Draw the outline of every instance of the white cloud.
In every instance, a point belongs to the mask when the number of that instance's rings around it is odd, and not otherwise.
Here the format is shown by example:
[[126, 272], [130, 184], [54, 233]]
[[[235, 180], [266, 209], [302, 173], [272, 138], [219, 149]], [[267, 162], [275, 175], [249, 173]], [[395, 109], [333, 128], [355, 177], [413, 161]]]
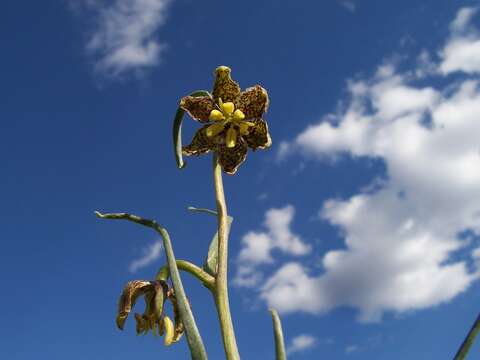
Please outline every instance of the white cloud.
[[317, 340], [314, 336], [307, 334], [302, 334], [293, 338], [291, 342], [287, 348], [287, 354], [294, 354], [292, 353], [301, 352], [310, 349], [316, 345], [317, 341]]
[[273, 263], [272, 251], [276, 249], [288, 254], [296, 256], [304, 255], [311, 251], [311, 247], [303, 242], [301, 238], [290, 231], [290, 227], [295, 211], [294, 206], [288, 205], [282, 208], [272, 208], [266, 212], [264, 224], [267, 230], [266, 232], [259, 232], [251, 231], [244, 235], [242, 239], [242, 248], [238, 257], [238, 268], [235, 283], [240, 286], [255, 286], [261, 279], [261, 273], [256, 271], [256, 267], [261, 264]]
[[451, 35], [444, 47], [440, 52], [440, 56], [442, 60], [438, 68], [442, 74], [448, 74], [460, 71], [473, 74], [480, 72], [480, 38], [477, 30], [470, 25], [471, 20], [476, 13], [478, 9], [471, 7], [467, 7], [459, 10], [456, 17], [450, 25]]
[[161, 256], [161, 252], [163, 247], [161, 241], [157, 241], [147, 247], [143, 249], [143, 255], [140, 257], [130, 262], [129, 268], [129, 272], [133, 273], [144, 267], [145, 267], [151, 264]]
[[416, 77], [420, 79], [430, 75], [434, 75], [437, 71], [437, 64], [433, 61], [429, 52], [425, 49], [423, 49], [418, 56], [417, 59], [416, 70], [415, 68], [414, 74]]
[[284, 265], [272, 276], [265, 282], [261, 289], [260, 297], [268, 303], [270, 307], [274, 308], [281, 312], [286, 313], [300, 310], [305, 312], [316, 313], [327, 310], [330, 306], [328, 301], [321, 292], [319, 284], [314, 277], [310, 277], [302, 265], [296, 262], [292, 262]]
[[114, 76], [128, 71], [147, 68], [158, 64], [165, 45], [159, 42], [155, 36], [160, 26], [164, 24], [167, 10], [170, 0], [116, 0], [106, 5], [97, 1], [89, 1], [87, 6], [95, 12], [96, 26], [87, 44], [87, 50], [96, 57], [96, 69]]
[[[311, 275], [306, 267], [298, 263], [285, 264], [265, 282], [260, 295], [269, 305], [285, 313], [297, 311], [321, 313], [340, 306], [352, 307], [359, 310], [359, 321], [378, 321], [385, 311], [402, 312], [426, 308], [447, 302], [465, 290], [479, 277], [478, 268], [473, 271], [469, 270], [469, 264], [478, 263], [479, 250], [465, 256], [452, 255], [469, 244], [457, 235], [466, 230], [480, 235], [480, 143], [478, 139], [480, 132], [480, 83], [465, 70], [464, 78], [441, 87], [437, 78], [424, 78], [421, 85], [416, 84], [415, 70], [398, 74], [393, 65], [384, 63], [372, 78], [348, 83], [349, 97], [346, 108], [341, 113], [327, 115], [321, 122], [308, 127], [286, 146], [291, 150], [320, 159], [345, 154], [382, 160], [386, 167], [387, 175], [375, 191], [363, 192], [346, 199], [331, 199], [325, 202], [319, 212], [320, 218], [341, 229], [346, 248], [328, 251], [322, 258], [323, 274]], [[468, 15], [458, 15], [452, 26], [456, 33], [466, 26]]]
[[354, 1], [350, 0], [340, 0], [339, 3], [340, 5], [350, 12], [354, 13], [356, 9], [356, 5]]
[[464, 32], [467, 28], [473, 16], [474, 16], [478, 9], [475, 7], [466, 7], [462, 8], [458, 11], [456, 16], [450, 25], [450, 29], [451, 33], [456, 34]]
[[360, 349], [359, 346], [355, 345], [350, 345], [345, 348], [345, 352], [346, 354], [350, 354], [359, 350]]

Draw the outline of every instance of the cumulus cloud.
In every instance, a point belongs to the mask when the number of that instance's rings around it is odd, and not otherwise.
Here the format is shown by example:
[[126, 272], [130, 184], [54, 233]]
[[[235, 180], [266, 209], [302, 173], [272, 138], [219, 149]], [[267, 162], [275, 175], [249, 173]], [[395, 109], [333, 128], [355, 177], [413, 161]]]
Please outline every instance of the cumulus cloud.
[[312, 348], [316, 345], [317, 341], [317, 340], [314, 336], [307, 334], [301, 334], [292, 339], [291, 343], [287, 346], [287, 350], [286, 350], [289, 355], [297, 352], [301, 352]]
[[151, 264], [161, 256], [161, 252], [163, 247], [161, 241], [157, 241], [147, 247], [143, 249], [143, 255], [140, 257], [130, 262], [129, 268], [129, 272], [133, 273], [144, 267], [145, 267]]
[[471, 26], [471, 20], [477, 12], [478, 8], [472, 7], [467, 7], [459, 10], [456, 17], [450, 25], [451, 34], [443, 49], [439, 52], [442, 60], [438, 68], [442, 74], [448, 74], [461, 71], [472, 74], [480, 72], [480, 40], [478, 30]]
[[93, 12], [96, 25], [87, 44], [87, 50], [96, 58], [96, 69], [111, 75], [118, 75], [131, 70], [144, 69], [158, 64], [165, 45], [159, 42], [155, 36], [160, 26], [164, 24], [168, 6], [171, 0], [116, 0], [107, 4], [91, 0], [86, 2], [87, 7]]
[[310, 245], [303, 242], [301, 238], [290, 230], [290, 226], [294, 216], [295, 210], [293, 206], [288, 205], [282, 208], [272, 208], [266, 212], [264, 224], [266, 231], [262, 232], [251, 231], [244, 235], [242, 239], [242, 248], [238, 257], [238, 264], [237, 275], [235, 279], [235, 283], [240, 286], [254, 286], [261, 280], [261, 274], [256, 269], [258, 265], [265, 264], [273, 262], [272, 253], [275, 249], [287, 254], [298, 256], [307, 254], [311, 249]]
[[[380, 159], [385, 163], [387, 173], [377, 190], [358, 194], [346, 199], [330, 199], [321, 206], [319, 217], [342, 230], [346, 248], [328, 251], [322, 258], [323, 272], [313, 276], [301, 263], [286, 263], [264, 283], [260, 295], [269, 305], [283, 312], [303, 311], [313, 313], [321, 313], [340, 306], [358, 308], [360, 321], [378, 321], [385, 311], [403, 312], [430, 307], [449, 301], [469, 287], [479, 277], [478, 268], [469, 266], [478, 261], [480, 251], [475, 250], [466, 256], [459, 256], [457, 251], [468, 246], [468, 241], [458, 236], [467, 230], [476, 235], [480, 234], [480, 145], [478, 138], [480, 131], [480, 85], [478, 80], [469, 76], [471, 72], [459, 61], [457, 68], [464, 76], [440, 87], [437, 76], [444, 76], [438, 71], [435, 76], [424, 78], [420, 84], [416, 83], [415, 70], [399, 73], [392, 64], [383, 64], [371, 78], [348, 82], [349, 99], [342, 113], [326, 115], [319, 123], [309, 126], [287, 145], [289, 149], [318, 159], [345, 154], [352, 156]], [[461, 9], [450, 26], [453, 38], [466, 27], [473, 10]], [[471, 42], [480, 40], [472, 37]]]
[[316, 278], [308, 275], [306, 269], [299, 263], [295, 262], [291, 262], [284, 265], [272, 276], [265, 282], [261, 289], [260, 297], [268, 303], [270, 307], [274, 308], [281, 312], [286, 313], [297, 311], [316, 313], [327, 310], [331, 307], [324, 295], [322, 294], [320, 285]]

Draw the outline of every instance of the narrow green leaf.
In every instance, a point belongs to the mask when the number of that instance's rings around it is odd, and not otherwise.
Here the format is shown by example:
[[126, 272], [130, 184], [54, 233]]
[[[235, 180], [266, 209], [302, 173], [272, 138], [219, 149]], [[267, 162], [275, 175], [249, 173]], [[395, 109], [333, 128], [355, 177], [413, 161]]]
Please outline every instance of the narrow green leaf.
[[271, 317], [272, 315], [274, 333], [276, 356], [276, 360], [285, 360], [287, 359], [286, 354], [283, 334], [281, 322], [280, 318], [276, 310], [274, 309], [270, 309]]
[[[218, 260], [218, 230], [217, 230], [210, 244], [208, 252], [207, 257], [203, 266], [203, 269], [212, 276], [216, 275]], [[233, 217], [229, 216], [227, 218], [227, 237], [228, 235], [233, 221]]]
[[454, 360], [463, 360], [466, 358], [469, 351], [474, 342], [477, 335], [480, 330], [480, 315], [478, 315], [475, 321], [467, 335], [464, 341], [457, 352], [454, 358]]
[[201, 212], [209, 214], [215, 216], [215, 217], [218, 216], [218, 212], [210, 209], [204, 208], [198, 208], [191, 206], [190, 205], [187, 209], [190, 211], [195, 212]]
[[175, 292], [179, 311], [183, 323], [185, 327], [186, 335], [191, 354], [193, 360], [206, 360], [208, 359], [204, 345], [200, 334], [183, 287], [172, 246], [170, 238], [167, 231], [163, 228], [158, 228], [158, 230], [162, 236], [171, 278]]
[[[184, 110], [179, 107], [176, 112], [173, 125], [173, 135], [174, 151], [177, 164], [178, 168], [180, 169], [184, 168], [186, 164], [183, 160], [182, 151], [182, 139], [181, 130], [184, 113]], [[194, 97], [205, 96], [212, 96], [209, 92], [204, 90], [200, 90], [192, 93], [189, 95]]]

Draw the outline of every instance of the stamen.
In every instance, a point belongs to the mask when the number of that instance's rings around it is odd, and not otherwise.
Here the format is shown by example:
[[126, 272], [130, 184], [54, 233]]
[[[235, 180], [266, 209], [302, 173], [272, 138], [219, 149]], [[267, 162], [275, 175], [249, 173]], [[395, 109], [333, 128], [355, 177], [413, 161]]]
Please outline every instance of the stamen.
[[233, 114], [234, 121], [235, 120], [243, 120], [245, 117], [244, 113], [241, 110], [237, 109]]
[[229, 115], [233, 113], [234, 111], [234, 104], [231, 102], [227, 102], [222, 104], [221, 103], [221, 108], [224, 114]]
[[237, 131], [232, 127], [231, 127], [227, 130], [226, 137], [226, 144], [227, 148], [233, 148], [236, 146], [237, 136]]
[[209, 116], [209, 120], [214, 121], [220, 121], [225, 119], [225, 118], [222, 112], [218, 110], [214, 109], [215, 110], [212, 110]]
[[206, 134], [208, 137], [212, 137], [217, 135], [221, 132], [222, 132], [225, 127], [226, 126], [222, 123], [215, 123], [211, 125], [206, 129]]
[[239, 123], [239, 130], [241, 135], [247, 135], [249, 132], [250, 128], [254, 127], [255, 125], [256, 124], [252, 122], [248, 122], [247, 121]]

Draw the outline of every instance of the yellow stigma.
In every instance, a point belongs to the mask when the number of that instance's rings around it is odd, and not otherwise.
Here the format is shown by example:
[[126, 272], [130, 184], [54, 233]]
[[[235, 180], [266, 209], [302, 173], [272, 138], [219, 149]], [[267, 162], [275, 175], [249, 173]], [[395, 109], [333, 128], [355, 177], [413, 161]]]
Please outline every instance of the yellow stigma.
[[226, 137], [226, 144], [227, 148], [234, 148], [236, 145], [237, 138], [237, 134], [236, 130], [232, 127], [231, 127], [227, 130]]
[[222, 112], [227, 115], [233, 114], [235, 106], [234, 105], [232, 102], [225, 102], [227, 103], [222, 103], [221, 106]]
[[222, 132], [225, 126], [223, 123], [215, 123], [211, 125], [206, 129], [206, 133], [207, 137], [212, 137], [217, 135], [221, 132]]
[[233, 114], [233, 119], [238, 121], [239, 120], [243, 120], [245, 117], [244, 113], [241, 110], [237, 109]]
[[214, 109], [215, 110], [212, 110], [209, 116], [209, 120], [214, 121], [220, 121], [225, 119], [225, 118], [222, 112], [218, 110]]

